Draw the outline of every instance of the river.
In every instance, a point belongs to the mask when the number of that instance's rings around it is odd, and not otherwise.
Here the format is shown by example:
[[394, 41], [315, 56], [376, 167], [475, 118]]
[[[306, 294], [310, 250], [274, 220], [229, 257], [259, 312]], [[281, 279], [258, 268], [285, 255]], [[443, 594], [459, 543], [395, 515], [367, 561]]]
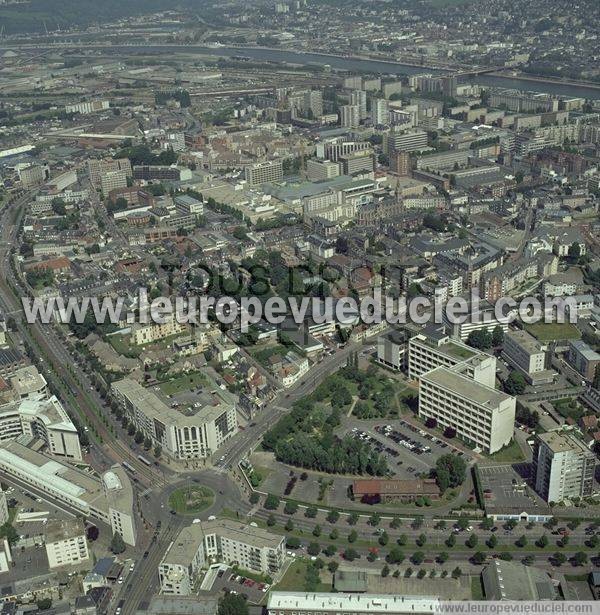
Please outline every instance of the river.
[[[210, 47], [194, 45], [152, 45], [148, 44], [134, 45], [96, 45], [92, 44], [82, 44], [87, 49], [101, 49], [105, 51], [117, 52], [121, 50], [127, 53], [155, 53], [160, 50], [166, 54], [183, 52], [226, 57], [235, 56], [244, 56], [260, 61], [283, 62], [298, 64], [327, 64], [333, 68], [352, 72], [388, 75], [409, 75], [423, 73], [441, 74], [448, 72], [442, 70], [403, 64], [393, 61], [374, 60], [348, 57], [341, 57], [319, 53], [308, 53], [277, 49], [242, 47]], [[473, 82], [481, 85], [539, 92], [557, 95], [596, 99], [600, 99], [600, 90], [584, 85], [573, 85], [531, 80], [514, 77], [504, 77], [486, 74], [474, 77]], [[77, 43], [65, 42], [65, 46], [82, 47]]]
[[[297, 52], [293, 51], [261, 48], [235, 47], [221, 47], [185, 46], [185, 51], [227, 57], [235, 55], [247, 57], [261, 61], [285, 62], [300, 64], [327, 64], [333, 68], [355, 72], [394, 75], [409, 75], [423, 73], [441, 74], [447, 72], [439, 70], [393, 62], [346, 57], [331, 56], [326, 54]], [[570, 85], [491, 75], [481, 75], [474, 78], [472, 82], [488, 86], [534, 91], [558, 95], [596, 99], [600, 99], [600, 90], [583, 85]], [[151, 52], [161, 48], [167, 52], [182, 52], [182, 46], [172, 45], [139, 45], [134, 49]], [[132, 47], [113, 45], [111, 49], [125, 49], [132, 51]]]

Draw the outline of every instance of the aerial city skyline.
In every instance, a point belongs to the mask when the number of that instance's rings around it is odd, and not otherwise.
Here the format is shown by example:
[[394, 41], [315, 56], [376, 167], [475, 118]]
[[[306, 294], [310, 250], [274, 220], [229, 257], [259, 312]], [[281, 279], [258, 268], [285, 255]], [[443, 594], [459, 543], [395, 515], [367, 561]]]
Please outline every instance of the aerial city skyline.
[[594, 612], [600, 593], [600, 7], [597, 0], [525, 2], [521, 0], [268, 0], [255, 2], [0, 0], [0, 614], [145, 615], [398, 615], [551, 608], [553, 612]]

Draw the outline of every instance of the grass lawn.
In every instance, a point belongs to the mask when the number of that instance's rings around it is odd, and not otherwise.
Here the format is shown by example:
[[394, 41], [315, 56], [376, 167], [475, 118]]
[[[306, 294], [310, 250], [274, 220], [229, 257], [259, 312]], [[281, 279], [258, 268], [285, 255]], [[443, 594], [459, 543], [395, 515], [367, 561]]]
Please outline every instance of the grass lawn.
[[546, 341], [580, 339], [581, 337], [581, 333], [575, 325], [570, 323], [536, 323], [534, 324], [526, 325], [526, 330], [540, 341], [544, 342]]
[[280, 356], [286, 355], [289, 349], [284, 346], [279, 344], [275, 344], [267, 347], [258, 347], [247, 349], [250, 353], [259, 363], [265, 367], [268, 367], [268, 361], [270, 357], [275, 355]]
[[172, 509], [181, 514], [196, 514], [210, 507], [214, 502], [214, 492], [206, 486], [192, 485], [177, 489], [169, 496], [169, 504]]
[[173, 395], [188, 391], [201, 385], [206, 383], [207, 381], [206, 377], [201, 372], [193, 372], [195, 373], [186, 374], [166, 380], [159, 385], [162, 392], [166, 395]]
[[[276, 584], [277, 591], [304, 591], [307, 566], [307, 562], [302, 559], [296, 559], [289, 567], [284, 576], [279, 583]], [[327, 592], [331, 591], [331, 586], [327, 584], [321, 583], [316, 588], [316, 592]]]
[[485, 598], [482, 580], [480, 575], [476, 575], [471, 577], [471, 594], [472, 600], [479, 601], [484, 600]]
[[495, 453], [488, 456], [490, 460], [500, 462], [514, 462], [523, 461], [525, 457], [518, 443], [513, 439], [510, 444], [499, 451]]
[[106, 339], [117, 353], [126, 357], [133, 358], [138, 358], [142, 352], [142, 347], [130, 344], [128, 335], [109, 335]]
[[254, 469], [253, 475], [257, 477], [257, 484], [254, 486], [260, 486], [264, 481], [271, 473], [272, 469], [267, 467], [261, 466], [253, 466], [253, 471]]
[[579, 404], [575, 403], [575, 407], [570, 407], [570, 403], [574, 401], [572, 398], [566, 398], [554, 401], [553, 400], [552, 404], [555, 408], [559, 414], [565, 418], [571, 418], [577, 421], [583, 416], [584, 412], [583, 408]]

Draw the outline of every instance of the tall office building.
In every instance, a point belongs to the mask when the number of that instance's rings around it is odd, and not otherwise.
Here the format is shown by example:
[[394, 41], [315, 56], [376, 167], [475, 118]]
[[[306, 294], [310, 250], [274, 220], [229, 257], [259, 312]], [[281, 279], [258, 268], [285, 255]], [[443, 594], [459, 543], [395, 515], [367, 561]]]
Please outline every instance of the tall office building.
[[245, 177], [251, 187], [265, 183], [277, 181], [283, 179], [283, 166], [281, 160], [274, 160], [272, 161], [264, 162], [254, 165], [250, 165], [245, 168]]
[[423, 150], [427, 147], [427, 132], [417, 129], [405, 131], [391, 131], [384, 136], [384, 150], [391, 154], [396, 151], [402, 151], [409, 152]]
[[104, 195], [108, 195], [113, 190], [127, 187], [127, 176], [125, 171], [109, 171], [101, 175], [101, 190]]
[[408, 373], [410, 379], [417, 379], [425, 373], [438, 367], [446, 367], [451, 368], [459, 364], [464, 367], [462, 373], [475, 381], [493, 388], [495, 384], [496, 370], [496, 359], [492, 356], [468, 346], [461, 342], [451, 339], [443, 327], [433, 326], [426, 328], [420, 333], [410, 338], [408, 345]]
[[223, 443], [237, 432], [237, 418], [234, 400], [229, 393], [220, 389], [214, 382], [205, 387], [195, 395], [196, 403], [188, 408], [171, 408], [151, 390], [145, 388], [133, 380], [126, 378], [112, 383], [111, 387], [113, 395], [122, 405], [129, 419], [144, 435], [152, 440], [153, 444], [161, 446], [163, 452], [173, 458], [190, 460], [206, 458], [213, 454]]
[[349, 89], [362, 89], [362, 76], [352, 76], [344, 79], [344, 88]]
[[408, 152], [399, 151], [397, 152], [393, 152], [390, 157], [390, 167], [391, 171], [402, 177], [410, 177], [412, 170], [411, 158]]
[[491, 454], [503, 448], [512, 441], [516, 406], [515, 398], [476, 381], [465, 375], [465, 364], [460, 363], [451, 368], [439, 367], [420, 376], [418, 413], [421, 418], [434, 420], [441, 429], [453, 428], [457, 436], [486, 453]]
[[9, 519], [9, 513], [6, 495], [4, 491], [0, 488], [0, 525], [4, 525]]
[[359, 114], [360, 120], [364, 120], [367, 116], [367, 95], [366, 91], [362, 90], [355, 90], [351, 92], [350, 99], [350, 104], [358, 106], [359, 110]]
[[383, 125], [388, 125], [390, 117], [389, 116], [389, 105], [387, 100], [383, 99], [374, 99], [372, 102], [372, 118], [374, 126]]
[[342, 127], [349, 128], [358, 128], [360, 124], [360, 108], [356, 105], [345, 105], [340, 107], [340, 122]]
[[322, 92], [319, 90], [309, 90], [304, 94], [303, 107], [303, 111], [308, 117], [319, 118], [323, 115], [323, 101]]
[[307, 177], [312, 182], [328, 180], [340, 175], [340, 166], [338, 163], [327, 160], [308, 160], [306, 164]]
[[240, 568], [263, 574], [273, 575], [282, 568], [285, 558], [285, 539], [260, 528], [225, 519], [220, 519], [193, 524], [182, 529], [167, 550], [159, 566], [159, 574], [161, 593], [171, 595], [191, 595], [201, 570], [215, 561], [220, 561], [226, 564], [236, 563]]
[[96, 159], [89, 159], [87, 163], [89, 177], [94, 188], [101, 188], [101, 179], [104, 174], [116, 171], [124, 171], [127, 177], [132, 177], [132, 168], [130, 160], [127, 158], [122, 158], [120, 159], [104, 159], [100, 160]]
[[546, 501], [557, 503], [569, 498], [580, 498], [592, 495], [596, 460], [595, 454], [572, 431], [560, 430], [555, 430], [538, 435], [534, 457], [535, 481], [536, 490]]

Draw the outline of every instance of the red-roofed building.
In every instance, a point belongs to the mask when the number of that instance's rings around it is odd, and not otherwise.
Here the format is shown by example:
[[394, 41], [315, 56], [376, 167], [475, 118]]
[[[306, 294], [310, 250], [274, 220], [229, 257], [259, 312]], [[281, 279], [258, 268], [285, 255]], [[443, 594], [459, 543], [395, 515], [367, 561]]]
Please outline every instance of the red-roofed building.
[[440, 496], [440, 491], [435, 479], [399, 480], [391, 480], [369, 479], [367, 480], [357, 480], [353, 482], [352, 490], [355, 500], [371, 503], [384, 502], [411, 502], [420, 497], [424, 497], [437, 500]]

